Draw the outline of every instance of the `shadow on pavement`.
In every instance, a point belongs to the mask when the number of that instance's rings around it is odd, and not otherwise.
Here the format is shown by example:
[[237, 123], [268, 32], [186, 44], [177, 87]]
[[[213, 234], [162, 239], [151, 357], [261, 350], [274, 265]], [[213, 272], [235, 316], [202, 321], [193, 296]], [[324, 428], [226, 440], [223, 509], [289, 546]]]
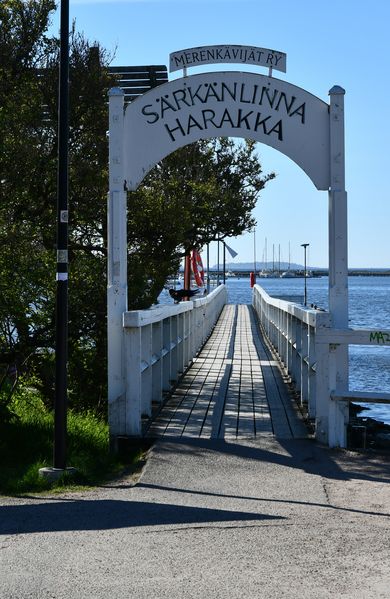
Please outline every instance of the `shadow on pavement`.
[[0, 533], [5, 535], [62, 531], [103, 530], [147, 526], [213, 523], [244, 522], [271, 520], [281, 520], [285, 518], [263, 514], [167, 504], [151, 503], [135, 501], [101, 500], [77, 500], [71, 501], [56, 501], [52, 503], [33, 503], [0, 507]]
[[186, 489], [147, 483], [139, 482], [136, 487], [154, 490], [168, 491], [177, 493], [204, 496], [209, 496], [221, 498], [244, 500], [255, 502], [260, 502], [276, 504], [302, 505], [308, 507], [319, 507], [331, 510], [383, 517], [390, 517], [390, 513], [388, 514], [381, 512], [375, 512], [367, 510], [361, 510], [353, 508], [347, 508], [333, 505], [330, 503], [323, 503], [308, 501], [302, 501], [290, 499], [281, 499], [265, 497], [247, 496], [219, 493], [208, 491], [202, 491], [194, 489]]
[[247, 460], [252, 460], [285, 466], [329, 479], [340, 480], [362, 480], [374, 482], [390, 483], [390, 460], [377, 455], [359, 454], [336, 449], [329, 449], [319, 445], [314, 440], [290, 439], [275, 439], [265, 447], [261, 446], [259, 441], [249, 441], [243, 444], [240, 440], [229, 442], [219, 439], [219, 440], [195, 438], [175, 438], [168, 440], [160, 440], [154, 447], [154, 454], [164, 459], [164, 455], [172, 451], [200, 455], [206, 450], [234, 456]]

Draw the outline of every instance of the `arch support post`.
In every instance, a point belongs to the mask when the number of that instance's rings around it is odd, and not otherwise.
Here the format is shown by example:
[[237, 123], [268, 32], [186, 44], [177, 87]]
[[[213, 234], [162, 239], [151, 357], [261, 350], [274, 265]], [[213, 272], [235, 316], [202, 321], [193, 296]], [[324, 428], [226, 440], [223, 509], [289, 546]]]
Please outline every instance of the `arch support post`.
[[[348, 329], [348, 236], [347, 213], [347, 194], [345, 188], [345, 153], [344, 130], [344, 101], [345, 89], [335, 85], [330, 91], [330, 166], [329, 213], [329, 310], [331, 317], [331, 327], [339, 329]], [[329, 346], [329, 393], [337, 388], [340, 391], [348, 389], [348, 345], [343, 344]], [[328, 444], [332, 447], [346, 447], [346, 427], [348, 423], [348, 402], [334, 402], [329, 398]]]
[[121, 429], [122, 423], [126, 422], [126, 402], [125, 393], [126, 389], [125, 356], [123, 325], [123, 315], [127, 310], [127, 195], [125, 190], [124, 167], [124, 92], [119, 88], [112, 88], [109, 92], [109, 182], [108, 205], [108, 241], [107, 306], [108, 350], [108, 411], [110, 435], [114, 437], [125, 433]]

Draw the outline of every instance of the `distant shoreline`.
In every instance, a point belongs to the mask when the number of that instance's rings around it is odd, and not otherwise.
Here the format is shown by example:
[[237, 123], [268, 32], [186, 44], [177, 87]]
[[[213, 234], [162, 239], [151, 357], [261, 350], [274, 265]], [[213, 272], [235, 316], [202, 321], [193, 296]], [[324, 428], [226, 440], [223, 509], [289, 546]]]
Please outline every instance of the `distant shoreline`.
[[[390, 269], [348, 269], [348, 276], [371, 276], [386, 277], [390, 276]], [[226, 265], [226, 271], [236, 276], [249, 277], [254, 268], [250, 270], [244, 269], [236, 269]], [[314, 268], [307, 268], [313, 278], [317, 277], [328, 276], [329, 274], [328, 269]], [[291, 269], [291, 273], [293, 273], [296, 278], [304, 276], [302, 270]], [[210, 274], [215, 274], [219, 271], [214, 267], [210, 269]], [[256, 275], [260, 277], [259, 272], [262, 270], [256, 269]], [[220, 266], [220, 275], [223, 270], [223, 266]]]

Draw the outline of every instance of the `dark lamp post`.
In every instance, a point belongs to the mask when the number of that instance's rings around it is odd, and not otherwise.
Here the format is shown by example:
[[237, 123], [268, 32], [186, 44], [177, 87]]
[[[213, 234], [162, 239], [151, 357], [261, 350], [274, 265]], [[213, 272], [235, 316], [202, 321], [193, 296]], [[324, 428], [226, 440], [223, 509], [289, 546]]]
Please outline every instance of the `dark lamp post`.
[[307, 243], [302, 244], [301, 245], [304, 249], [304, 306], [307, 306], [307, 259], [306, 261], [307, 247], [311, 244]]
[[69, 62], [69, 0], [61, 0], [60, 29], [60, 64], [59, 87], [58, 126], [58, 163], [57, 186], [57, 269], [56, 278], [57, 284], [56, 307], [56, 331], [55, 410], [54, 451], [54, 468], [66, 469], [67, 404], [67, 373], [68, 351], [68, 152], [69, 130], [68, 122], [69, 106], [69, 88], [68, 84]]

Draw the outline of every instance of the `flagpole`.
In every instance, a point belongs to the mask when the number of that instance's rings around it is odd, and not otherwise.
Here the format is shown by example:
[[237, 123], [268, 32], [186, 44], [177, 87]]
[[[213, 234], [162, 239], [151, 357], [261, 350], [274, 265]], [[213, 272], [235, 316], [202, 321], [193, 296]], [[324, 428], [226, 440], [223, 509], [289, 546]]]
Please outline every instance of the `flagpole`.
[[226, 282], [226, 245], [224, 241], [222, 239], [223, 247], [223, 283], [225, 286]]
[[209, 265], [209, 244], [207, 244], [207, 279], [206, 283], [207, 287], [207, 293], [211, 292], [210, 291], [210, 282]]

